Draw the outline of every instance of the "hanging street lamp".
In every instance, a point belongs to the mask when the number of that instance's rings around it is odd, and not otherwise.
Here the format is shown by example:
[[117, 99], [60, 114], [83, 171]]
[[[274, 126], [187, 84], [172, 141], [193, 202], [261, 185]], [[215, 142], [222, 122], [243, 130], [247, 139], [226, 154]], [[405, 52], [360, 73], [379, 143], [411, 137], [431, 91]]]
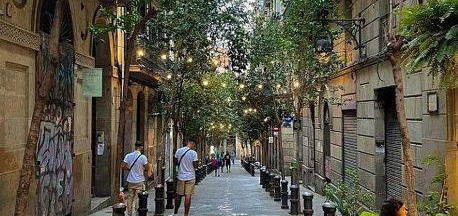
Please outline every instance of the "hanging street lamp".
[[[329, 14], [329, 10], [324, 9], [320, 11], [319, 16], [320, 17], [318, 21], [321, 21], [323, 25], [327, 25], [330, 23], [336, 24], [340, 27], [351, 36], [351, 38], [356, 45], [354, 49], [359, 51], [359, 57], [360, 61], [366, 58], [366, 55], [364, 50], [365, 46], [362, 42], [361, 30], [365, 22], [365, 19], [360, 17], [353, 19], [328, 19], [327, 17]], [[333, 45], [330, 37], [328, 36], [316, 39], [316, 49], [319, 60], [326, 63], [326, 57], [328, 57], [328, 53], [332, 52]]]

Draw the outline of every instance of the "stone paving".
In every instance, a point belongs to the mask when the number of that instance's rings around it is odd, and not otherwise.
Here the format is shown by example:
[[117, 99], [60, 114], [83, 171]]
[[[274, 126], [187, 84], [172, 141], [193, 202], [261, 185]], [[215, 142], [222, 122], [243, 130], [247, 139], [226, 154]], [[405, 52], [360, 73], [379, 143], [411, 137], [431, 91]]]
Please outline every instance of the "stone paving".
[[[195, 194], [192, 199], [190, 215], [203, 216], [285, 216], [289, 215], [287, 209], [281, 209], [281, 203], [274, 201], [272, 197], [263, 189], [259, 183], [259, 173], [258, 170], [255, 177], [250, 176], [237, 162], [232, 168], [232, 173], [221, 173], [220, 177], [215, 177], [213, 173], [208, 175], [196, 188]], [[326, 200], [321, 196], [314, 193], [314, 207], [315, 215], [323, 215], [321, 204]], [[148, 215], [154, 215], [154, 191], [152, 191], [148, 200], [149, 211]], [[94, 216], [107, 216], [112, 214], [111, 206], [109, 207], [91, 215]], [[173, 210], [166, 210], [165, 215], [173, 215]], [[178, 215], [183, 215], [183, 203]], [[301, 193], [309, 190], [303, 187], [300, 188]]]

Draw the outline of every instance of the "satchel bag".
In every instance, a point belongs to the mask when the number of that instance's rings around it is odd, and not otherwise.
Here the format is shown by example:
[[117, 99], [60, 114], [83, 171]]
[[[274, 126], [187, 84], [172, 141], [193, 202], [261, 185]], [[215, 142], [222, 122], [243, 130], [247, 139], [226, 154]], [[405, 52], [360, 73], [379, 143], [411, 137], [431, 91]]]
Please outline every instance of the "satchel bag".
[[[129, 170], [129, 171], [126, 177], [126, 179], [129, 175], [132, 168], [140, 157], [143, 155], [141, 153], [135, 160], [131, 166], [130, 166], [128, 170]], [[128, 190], [128, 185], [127, 178], [125, 182], [126, 183], [122, 186], [124, 190], [124, 191]]]

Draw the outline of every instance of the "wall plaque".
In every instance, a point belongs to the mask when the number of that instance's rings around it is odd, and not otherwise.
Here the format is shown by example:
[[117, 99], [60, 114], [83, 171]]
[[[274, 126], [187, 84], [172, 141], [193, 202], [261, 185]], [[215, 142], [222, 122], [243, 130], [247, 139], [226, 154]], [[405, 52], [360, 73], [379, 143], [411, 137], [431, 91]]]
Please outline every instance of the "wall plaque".
[[101, 68], [85, 68], [87, 69], [83, 69], [82, 73], [83, 83], [83, 95], [89, 97], [102, 97], [102, 83], [103, 69]]

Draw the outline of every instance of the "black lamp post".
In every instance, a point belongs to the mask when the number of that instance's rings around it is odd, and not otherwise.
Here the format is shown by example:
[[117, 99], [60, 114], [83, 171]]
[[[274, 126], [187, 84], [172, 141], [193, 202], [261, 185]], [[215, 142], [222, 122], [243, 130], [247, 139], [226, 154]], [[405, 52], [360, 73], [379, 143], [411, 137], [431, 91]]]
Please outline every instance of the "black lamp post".
[[[362, 42], [361, 30], [365, 22], [365, 18], [347, 19], [326, 19], [330, 12], [326, 9], [322, 9], [319, 14], [320, 20], [324, 25], [328, 25], [330, 23], [336, 24], [349, 34], [356, 45], [354, 49], [358, 50], [360, 59], [365, 59], [366, 55], [363, 49], [366, 46]], [[332, 40], [329, 38], [318, 38], [316, 44], [316, 48], [318, 55], [325, 59], [326, 55], [325, 54], [332, 51]]]

